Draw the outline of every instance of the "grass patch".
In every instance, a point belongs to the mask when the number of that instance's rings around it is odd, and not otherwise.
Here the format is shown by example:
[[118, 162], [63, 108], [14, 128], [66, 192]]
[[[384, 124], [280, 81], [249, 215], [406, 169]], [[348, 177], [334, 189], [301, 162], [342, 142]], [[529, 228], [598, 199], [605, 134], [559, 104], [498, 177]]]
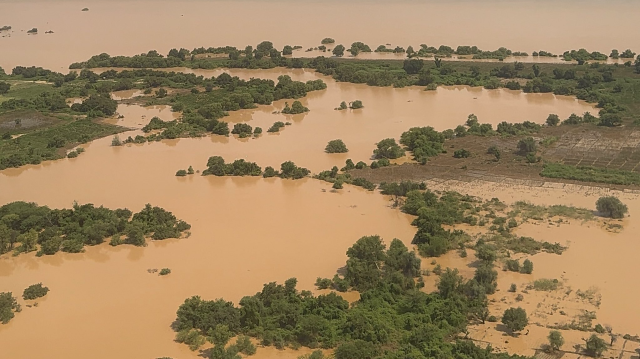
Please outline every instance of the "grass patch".
[[485, 243], [491, 243], [500, 251], [508, 251], [514, 253], [522, 253], [532, 255], [542, 252], [552, 253], [560, 255], [566, 250], [566, 247], [562, 246], [558, 243], [553, 243], [537, 241], [530, 237], [523, 237], [510, 234], [490, 234], [482, 237], [481, 241]]
[[614, 169], [599, 168], [584, 166], [577, 167], [558, 163], [546, 163], [540, 175], [544, 177], [564, 179], [574, 180], [588, 182], [604, 183], [624, 185], [640, 185], [640, 173]]
[[561, 285], [561, 283], [556, 279], [541, 279], [534, 281], [532, 284], [527, 287], [527, 289], [532, 289], [538, 291], [554, 291], [558, 289]]
[[558, 216], [574, 219], [590, 220], [594, 218], [593, 211], [584, 208], [580, 208], [562, 205], [543, 206], [533, 204], [527, 201], [518, 201], [512, 205], [514, 211], [524, 219], [537, 219]]
[[122, 127], [85, 119], [80, 120], [63, 123], [52, 127], [35, 130], [15, 139], [0, 140], [0, 170], [12, 167], [18, 167], [28, 164], [38, 164], [46, 160], [53, 160], [65, 157], [64, 149], [72, 147], [80, 143], [85, 143], [95, 139], [115, 134], [127, 130]]

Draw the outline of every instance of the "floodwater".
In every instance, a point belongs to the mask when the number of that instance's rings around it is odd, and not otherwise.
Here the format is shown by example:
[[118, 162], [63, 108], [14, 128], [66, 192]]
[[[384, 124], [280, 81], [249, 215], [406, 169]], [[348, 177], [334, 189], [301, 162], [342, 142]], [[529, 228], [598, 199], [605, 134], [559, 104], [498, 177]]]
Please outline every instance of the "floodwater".
[[[532, 187], [511, 182], [493, 183], [480, 181], [469, 183], [448, 181], [443, 183], [431, 183], [430, 188], [445, 190], [456, 190], [487, 199], [497, 197], [509, 204], [522, 199], [540, 205], [564, 204], [595, 210], [595, 202], [601, 196], [612, 195], [621, 199], [629, 208], [630, 219], [618, 222], [624, 226], [620, 233], [612, 233], [601, 226], [601, 221], [570, 220], [568, 224], [550, 224], [546, 222], [527, 224], [518, 227], [515, 233], [522, 236], [529, 236], [541, 241], [556, 242], [566, 245], [570, 248], [561, 255], [542, 253], [530, 257], [534, 264], [533, 274], [529, 275], [499, 271], [498, 282], [499, 291], [493, 298], [512, 297], [517, 294], [507, 293], [511, 282], [518, 285], [518, 293], [529, 283], [541, 278], [554, 278], [563, 282], [563, 289], [553, 295], [545, 296], [530, 290], [522, 303], [510, 299], [511, 306], [522, 306], [530, 313], [538, 311], [541, 316], [529, 321], [553, 325], [559, 322], [570, 322], [570, 317], [562, 317], [557, 312], [552, 315], [542, 315], [546, 307], [555, 305], [569, 314], [578, 308], [596, 311], [597, 317], [592, 324], [611, 325], [614, 333], [635, 335], [639, 333], [640, 311], [637, 307], [637, 298], [640, 294], [632, 274], [640, 272], [640, 266], [634, 256], [640, 249], [637, 234], [640, 229], [638, 222], [634, 218], [640, 211], [640, 193], [612, 191], [607, 189], [554, 183], [541, 187]], [[601, 305], [597, 307], [583, 303], [577, 307], [572, 298], [577, 290], [586, 291], [591, 289], [601, 296]], [[547, 330], [540, 332], [543, 337], [537, 339], [535, 334], [510, 340], [514, 343], [519, 343], [526, 348], [525, 354], [534, 355], [530, 350], [546, 340]], [[460, 262], [455, 253], [451, 253], [441, 265]], [[501, 307], [500, 301], [492, 306], [502, 309], [491, 314], [499, 316], [506, 307]], [[461, 273], [469, 275], [470, 270], [464, 265]], [[565, 293], [570, 287], [573, 295]], [[560, 300], [554, 296], [565, 298]]]
[[[8, 325], [0, 326], [0, 346], [8, 358], [58, 357], [85, 358], [198, 357], [185, 346], [173, 342], [174, 333], [170, 327], [178, 307], [188, 296], [200, 295], [208, 299], [222, 297], [234, 301], [260, 290], [263, 283], [297, 277], [300, 289], [312, 289], [317, 276], [330, 277], [346, 260], [345, 252], [360, 236], [378, 234], [388, 242], [395, 237], [409, 244], [415, 232], [411, 217], [389, 207], [389, 198], [351, 186], [333, 193], [330, 184], [310, 179], [296, 181], [258, 178], [174, 177], [176, 171], [191, 166], [202, 171], [209, 156], [221, 155], [228, 161], [241, 158], [274, 168], [288, 159], [315, 172], [343, 165], [346, 158], [368, 161], [376, 142], [386, 137], [397, 137], [410, 127], [429, 125], [441, 130], [462, 124], [470, 112], [477, 114], [481, 122], [524, 121], [543, 122], [551, 111], [565, 117], [574, 112], [595, 111], [591, 105], [566, 97], [464, 87], [448, 87], [429, 92], [417, 87], [398, 89], [341, 83], [309, 71], [276, 69], [265, 71], [234, 70], [229, 73], [244, 78], [257, 77], [274, 79], [286, 73], [296, 80], [325, 79], [328, 89], [311, 93], [300, 101], [312, 111], [301, 115], [272, 114], [283, 107], [285, 100], [255, 109], [234, 112], [224, 120], [247, 123], [267, 129], [275, 120], [292, 122], [277, 134], [264, 133], [256, 139], [217, 136], [110, 147], [111, 137], [93, 141], [79, 157], [0, 171], [0, 203], [23, 200], [59, 208], [72, 206], [73, 201], [138, 210], [148, 203], [163, 207], [193, 225], [190, 238], [151, 243], [145, 248], [99, 246], [88, 248], [85, 254], [66, 254], [37, 258], [33, 253], [16, 257], [6, 255], [0, 258], [0, 289], [18, 294], [30, 284], [42, 282], [52, 290], [36, 307], [25, 308]], [[133, 136], [155, 115], [168, 122], [177, 116], [165, 107], [142, 108], [136, 105], [120, 105], [117, 112], [125, 117], [110, 121], [135, 129], [119, 137]], [[327, 141], [341, 137], [350, 149], [348, 154], [324, 154]], [[333, 110], [340, 102], [362, 99], [365, 109], [340, 111]], [[170, 267], [172, 272], [167, 278], [148, 273], [146, 269]], [[298, 353], [267, 351], [269, 357], [283, 355], [297, 357]], [[218, 75], [221, 70], [196, 72], [207, 76]], [[74, 349], [62, 344], [74, 337]], [[27, 345], [36, 336], [40, 345]]]
[[[314, 56], [318, 53], [304, 53], [305, 49], [318, 46], [322, 38], [331, 37], [348, 47], [352, 42], [362, 41], [374, 49], [381, 44], [419, 47], [422, 43], [436, 47], [443, 44], [455, 47], [459, 45], [475, 45], [484, 50], [494, 50], [503, 46], [515, 51], [531, 52], [543, 50], [558, 54], [570, 49], [584, 48], [609, 54], [613, 47], [621, 51], [640, 43], [635, 24], [640, 5], [636, 0], [590, 1], [569, 0], [560, 2], [527, 0], [517, 1], [486, 0], [482, 1], [445, 1], [439, 0], [378, 2], [365, 0], [345, 2], [339, 1], [248, 0], [236, 1], [215, 1], [191, 0], [178, 2], [143, 0], [133, 1], [111, 0], [90, 0], [84, 1], [0, 0], [0, 26], [11, 25], [13, 31], [0, 33], [0, 66], [10, 69], [18, 65], [26, 66], [35, 65], [62, 72], [73, 62], [86, 60], [93, 55], [106, 52], [112, 55], [133, 55], [154, 49], [166, 54], [172, 48], [232, 46], [241, 47], [267, 40], [279, 48], [287, 44], [304, 46], [297, 56]], [[582, 24], [615, 23], [615, 35], [596, 26], [583, 26], [575, 32], [576, 21]], [[522, 19], [536, 19], [541, 26], [525, 26]], [[39, 35], [27, 35], [27, 29], [39, 28]], [[393, 31], [381, 25], [393, 21]], [[353, 14], [363, 14], [355, 24]], [[54, 34], [43, 34], [51, 29]], [[88, 6], [89, 12], [80, 11]]]

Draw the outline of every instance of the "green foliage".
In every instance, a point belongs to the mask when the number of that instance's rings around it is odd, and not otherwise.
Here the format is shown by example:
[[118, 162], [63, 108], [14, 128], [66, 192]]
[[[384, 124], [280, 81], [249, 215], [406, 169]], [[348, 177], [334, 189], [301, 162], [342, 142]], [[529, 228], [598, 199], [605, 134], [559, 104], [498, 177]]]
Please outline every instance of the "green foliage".
[[237, 134], [241, 138], [250, 137], [253, 132], [253, 128], [249, 125], [245, 123], [239, 123], [235, 124], [232, 131], [230, 132], [233, 134]]
[[528, 324], [528, 320], [526, 312], [523, 308], [520, 307], [516, 308], [510, 308], [505, 311], [502, 318], [502, 322], [511, 332], [515, 332], [523, 330]]
[[600, 338], [595, 334], [593, 334], [586, 340], [585, 345], [586, 343], [585, 350], [586, 354], [593, 357], [597, 357], [601, 356], [603, 352], [607, 350], [607, 346], [604, 340]]
[[559, 178], [586, 182], [607, 183], [625, 185], [640, 185], [640, 175], [636, 172], [622, 170], [602, 168], [598, 168], [586, 166], [579, 166], [579, 167], [557, 163], [545, 163], [540, 175], [544, 177], [555, 178]]
[[179, 238], [182, 232], [187, 230], [191, 227], [186, 223], [177, 219], [172, 213], [161, 208], [148, 205], [142, 210], [132, 216], [132, 212], [126, 209], [120, 209], [112, 210], [102, 207], [97, 208], [90, 204], [81, 205], [75, 204], [72, 209], [56, 209], [52, 210], [45, 206], [38, 206], [34, 203], [18, 202], [13, 202], [0, 207], [0, 253], [5, 253], [13, 250], [17, 253], [33, 251], [39, 249], [37, 255], [49, 255], [54, 254], [60, 250], [73, 253], [82, 252], [84, 245], [94, 245], [102, 243], [107, 238], [125, 233], [130, 244], [145, 245], [144, 235], [151, 235], [152, 239]]
[[20, 306], [17, 302], [15, 298], [13, 297], [11, 292], [0, 292], [0, 323], [6, 324], [15, 316], [14, 312], [20, 312]]
[[555, 351], [560, 349], [564, 343], [564, 339], [562, 335], [559, 331], [555, 330], [553, 330], [549, 332], [548, 338], [549, 346], [551, 350]]
[[299, 114], [304, 113], [309, 111], [308, 107], [303, 106], [301, 102], [296, 100], [296, 102], [295, 100], [290, 108], [287, 102], [285, 102], [285, 106], [283, 110], [282, 109], [282, 113], [287, 114]]
[[167, 275], [171, 273], [171, 269], [167, 268], [162, 268], [159, 273], [159, 275], [163, 276]]
[[[355, 100], [351, 102], [350, 101], [349, 107], [352, 109], [360, 109], [364, 107], [362, 101], [360, 100]], [[342, 108], [342, 103], [341, 106]]]
[[414, 127], [405, 132], [401, 135], [400, 142], [402, 145], [406, 146], [409, 151], [412, 151], [415, 160], [422, 163], [425, 163], [429, 157], [433, 157], [443, 152], [443, 148], [442, 144], [444, 143], [445, 139], [444, 135], [436, 131], [431, 127]]
[[186, 329], [178, 332], [175, 339], [177, 341], [175, 342], [187, 344], [192, 351], [198, 350], [201, 346], [205, 344], [206, 341], [204, 336], [200, 335], [197, 330], [191, 329]]
[[305, 168], [296, 166], [294, 162], [290, 161], [287, 161], [283, 163], [282, 162], [279, 177], [287, 179], [300, 179], [305, 177], [310, 174], [309, 170]]
[[352, 56], [356, 56], [361, 52], [371, 52], [371, 50], [369, 46], [361, 42], [353, 42], [349, 51]]
[[0, 95], [3, 95], [9, 92], [11, 86], [9, 83], [2, 81], [0, 83]]
[[345, 144], [342, 140], [338, 139], [334, 140], [332, 140], [328, 142], [327, 146], [325, 148], [325, 152], [328, 153], [344, 153], [348, 152], [348, 150]]
[[521, 268], [520, 271], [525, 274], [531, 274], [533, 270], [533, 262], [528, 259], [525, 259]]
[[627, 206], [620, 201], [617, 197], [609, 196], [605, 196], [599, 198], [596, 203], [596, 208], [600, 214], [606, 217], [613, 218], [624, 218], [628, 210]]
[[388, 138], [380, 141], [377, 145], [377, 149], [373, 152], [375, 158], [379, 159], [383, 158], [390, 159], [396, 159], [404, 156], [405, 152], [396, 142], [394, 138]]
[[471, 156], [471, 152], [465, 149], [461, 149], [454, 151], [453, 157], [456, 158], [467, 158]]
[[522, 154], [527, 155], [525, 154], [535, 153], [537, 150], [537, 145], [535, 140], [531, 137], [529, 137], [519, 140], [517, 147], [518, 151]]
[[532, 288], [537, 291], [553, 291], [557, 289], [560, 285], [560, 282], [556, 279], [541, 279], [534, 281], [532, 285]]
[[546, 124], [549, 126], [554, 127], [552, 126], [557, 126], [560, 122], [559, 116], [555, 114], [550, 114], [546, 120]]
[[273, 167], [269, 166], [265, 168], [263, 175], [264, 178], [268, 178], [275, 177], [279, 175], [278, 171], [276, 171]]
[[345, 48], [343, 45], [339, 44], [340, 45], [335, 46], [332, 52], [334, 56], [338, 57], [342, 57], [344, 54]]
[[182, 170], [178, 170], [175, 175], [176, 176], [182, 177], [187, 176], [187, 172], [188, 171], [180, 169]]
[[335, 40], [332, 38], [327, 38], [329, 37], [325, 38], [321, 41], [321, 44], [331, 44], [335, 43]]
[[262, 168], [253, 162], [248, 162], [243, 159], [236, 160], [232, 163], [225, 163], [225, 160], [219, 156], [213, 156], [208, 159], [207, 165], [207, 169], [202, 172], [203, 176], [209, 175], [222, 176], [260, 176], [262, 173]]
[[66, 156], [65, 152], [58, 149], [62, 146], [72, 146], [82, 143], [88, 142], [96, 138], [103, 137], [119, 132], [124, 131], [122, 127], [92, 121], [87, 119], [83, 119], [70, 122], [66, 122], [44, 129], [27, 133], [18, 138], [6, 141], [0, 141], [0, 170], [13, 167], [19, 167], [28, 164], [40, 164], [42, 161], [60, 159]]
[[283, 122], [279, 121], [277, 121], [266, 131], [271, 133], [275, 132], [279, 132], [280, 128], [284, 128], [285, 126], [285, 124]]
[[38, 298], [43, 297], [49, 292], [49, 288], [47, 287], [42, 286], [42, 282], [37, 284], [31, 285], [24, 290], [22, 297], [26, 300], [33, 300]]
[[[197, 297], [188, 298], [177, 311], [176, 328], [185, 338], [191, 332], [209, 336], [222, 327], [229, 332], [224, 338], [241, 333], [256, 337], [265, 345], [272, 345], [278, 348], [306, 346], [312, 348], [335, 348], [335, 358], [372, 358], [384, 353], [394, 358], [404, 357], [402, 353], [411, 352], [424, 358], [433, 352], [459, 354], [484, 352], [470, 342], [452, 342], [447, 340], [464, 330], [467, 319], [486, 308], [486, 300], [470, 295], [472, 284], [463, 282], [459, 276], [453, 279], [454, 284], [445, 296], [438, 292], [428, 294], [420, 290], [415, 278], [419, 277], [420, 261], [400, 240], [393, 240], [388, 250], [377, 235], [362, 238], [347, 251], [348, 259], [345, 271], [347, 278], [343, 279], [336, 275], [331, 286], [341, 291], [353, 287], [360, 290], [360, 300], [352, 305], [334, 293], [316, 296], [309, 292], [296, 290], [297, 281], [292, 278], [283, 284], [267, 283], [256, 295], [243, 297], [237, 307], [221, 299], [207, 301]], [[218, 343], [211, 353], [223, 354], [224, 347]], [[242, 349], [240, 337], [233, 349], [236, 354]], [[322, 358], [322, 353], [313, 353], [309, 358]], [[325, 286], [330, 286], [330, 280], [318, 280]], [[452, 271], [442, 273], [445, 282]], [[490, 359], [489, 352], [485, 352], [483, 358]]]

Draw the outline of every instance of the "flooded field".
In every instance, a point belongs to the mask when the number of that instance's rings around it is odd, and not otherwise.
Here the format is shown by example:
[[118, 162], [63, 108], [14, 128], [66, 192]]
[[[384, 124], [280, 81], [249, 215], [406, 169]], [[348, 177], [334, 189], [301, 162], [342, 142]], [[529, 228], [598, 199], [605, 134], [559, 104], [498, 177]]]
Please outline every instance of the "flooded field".
[[[228, 163], [239, 158], [276, 168], [289, 159], [315, 173], [345, 164], [346, 159], [369, 162], [377, 141], [398, 137], [412, 126], [431, 126], [440, 131], [462, 125], [472, 112], [483, 123], [531, 121], [542, 124], [551, 112], [561, 117], [599, 111], [591, 104], [566, 96], [453, 86], [425, 92], [422, 87], [387, 88], [339, 82], [309, 70], [255, 70], [233, 69], [197, 70], [178, 68], [169, 70], [211, 77], [226, 72], [243, 79], [258, 78], [277, 80], [283, 74], [299, 81], [322, 79], [328, 87], [299, 99], [311, 112], [292, 116], [280, 113], [287, 101], [234, 112], [222, 119], [232, 124], [243, 122], [265, 130], [254, 139], [212, 135], [114, 147], [110, 136], [80, 146], [87, 150], [76, 157], [0, 171], [0, 205], [15, 201], [30, 201], [56, 208], [69, 208], [75, 201], [138, 211], [147, 203], [164, 208], [192, 225], [188, 238], [149, 242], [147, 247], [97, 245], [81, 253], [36, 257], [34, 253], [0, 256], [0, 292], [12, 292], [17, 297], [31, 284], [42, 282], [52, 291], [36, 303], [19, 299], [22, 309], [9, 324], [0, 325], [0, 357], [13, 359], [50, 358], [201, 358], [202, 354], [174, 341], [175, 312], [184, 299], [194, 295], [237, 301], [262, 289], [263, 283], [297, 277], [299, 289], [312, 290], [316, 277], [332, 277], [345, 263], [347, 250], [359, 237], [378, 234], [388, 243], [396, 237], [409, 246], [416, 230], [410, 216], [393, 207], [389, 197], [348, 185], [335, 192], [328, 183], [310, 178], [300, 180], [199, 176], [210, 156], [222, 156]], [[361, 40], [374, 48], [381, 43], [404, 46], [476, 45], [486, 51], [504, 46], [516, 51], [544, 50], [559, 54], [573, 47], [608, 53], [613, 48], [623, 50], [638, 43], [634, 26], [640, 4], [629, 1], [566, 1], [542, 6], [539, 1], [392, 2], [232, 1], [29, 1], [0, 1], [0, 26], [11, 25], [14, 29], [0, 33], [0, 65], [7, 71], [17, 65], [34, 65], [65, 72], [69, 64], [99, 53], [130, 55], [154, 49], [166, 54], [170, 48], [256, 44], [267, 39], [279, 48], [286, 44], [303, 46], [294, 56], [328, 55], [317, 51], [304, 52], [328, 36], [345, 45]], [[614, 334], [640, 335], [637, 279], [640, 194], [564, 184], [509, 180], [461, 182], [441, 179], [427, 182], [431, 190], [453, 190], [487, 199], [496, 197], [508, 204], [523, 200], [542, 205], [562, 204], [593, 209], [599, 196], [614, 195], [628, 205], [630, 217], [621, 221], [621, 231], [606, 230], [599, 221], [539, 222], [522, 224], [513, 233], [569, 247], [562, 255], [540, 253], [529, 257], [536, 265], [532, 275], [498, 271], [498, 291], [490, 297], [489, 313], [499, 317], [507, 307], [522, 306], [531, 315], [527, 333], [508, 338], [501, 323], [470, 325], [468, 337], [507, 352], [533, 356], [546, 341], [549, 328], [567, 323], [590, 310], [597, 316], [592, 323], [612, 326]], [[154, 116], [169, 122], [182, 116], [164, 105], [144, 107], [135, 103], [142, 90], [112, 92], [111, 97], [119, 102], [116, 115], [103, 121], [131, 129], [118, 137], [135, 137]], [[472, 249], [464, 259], [454, 250], [435, 260], [422, 258], [422, 269], [457, 267], [465, 278], [472, 278], [477, 264]], [[257, 359], [296, 358], [311, 351], [307, 347], [297, 351], [258, 347]], [[623, 359], [634, 357], [639, 344], [620, 339], [606, 355]], [[578, 357], [571, 348], [591, 333], [564, 329], [566, 358]], [[562, 288], [549, 292], [523, 291], [533, 280], [558, 279]], [[342, 139], [350, 151], [339, 155], [323, 152], [328, 140]], [[616, 37], [596, 26], [574, 29], [577, 20], [586, 23], [616, 22]], [[340, 102], [363, 101], [364, 109], [337, 111]], [[522, 18], [535, 18], [553, 26], [523, 26]], [[424, 276], [427, 291], [437, 288], [437, 275]], [[176, 171], [193, 165], [196, 175], [175, 177]], [[265, 132], [276, 121], [288, 122], [277, 134]], [[360, 58], [404, 58], [400, 55], [371, 53]], [[391, 18], [398, 19], [393, 32], [380, 25]], [[350, 303], [360, 298], [356, 291], [341, 294]], [[170, 268], [172, 274], [165, 277], [148, 270]], [[353, 14], [366, 12], [366, 18], [354, 25]], [[478, 227], [466, 227], [471, 235], [483, 231]], [[39, 35], [27, 35], [26, 30], [37, 27]], [[81, 103], [82, 98], [69, 98], [68, 103]], [[512, 283], [517, 285], [517, 293], [508, 292]]]
[[[570, 1], [556, 2], [523, 1], [511, 2], [494, 0], [480, 1], [396, 1], [389, 3], [366, 1], [343, 2], [335, 1], [213, 1], [191, 0], [187, 2], [98, 0], [88, 1], [21, 1], [1, 0], [0, 5], [0, 26], [11, 25], [13, 31], [0, 33], [1, 66], [8, 70], [18, 65], [35, 65], [58, 71], [66, 70], [70, 63], [85, 60], [94, 55], [105, 52], [114, 55], [132, 55], [155, 49], [164, 54], [172, 48], [232, 46], [242, 47], [269, 39], [278, 49], [287, 44], [304, 47], [297, 54], [304, 56], [304, 49], [317, 46], [322, 38], [330, 37], [347, 46], [356, 41], [366, 42], [374, 49], [381, 44], [418, 47], [422, 43], [436, 47], [443, 44], [455, 47], [459, 45], [475, 45], [484, 50], [494, 50], [503, 46], [515, 51], [531, 52], [543, 50], [559, 54], [571, 48], [583, 48], [608, 54], [614, 48], [621, 50], [638, 45], [634, 24], [640, 7], [636, 1]], [[582, 26], [579, 32], [573, 31], [576, 21], [586, 24], [615, 23], [615, 36], [597, 26]], [[522, 19], [539, 19], [549, 26], [524, 26]], [[401, 19], [394, 22], [392, 33], [380, 23]], [[353, 14], [362, 13], [364, 17], [354, 27]], [[39, 28], [39, 35], [27, 35], [27, 29]], [[240, 13], [244, 26], [237, 26]], [[275, 21], [286, 14], [288, 21]], [[86, 6], [90, 11], [81, 11]]]
[[[52, 291], [37, 307], [26, 308], [8, 325], [0, 326], [0, 344], [11, 358], [27, 358], [47, 355], [72, 358], [150, 357], [154, 356], [197, 357], [196, 353], [172, 341], [174, 334], [170, 327], [179, 304], [190, 295], [235, 300], [259, 290], [263, 283], [297, 276], [301, 288], [312, 289], [316, 276], [331, 277], [344, 263], [346, 249], [360, 236], [378, 234], [388, 241], [396, 237], [409, 244], [416, 229], [410, 225], [412, 218], [390, 207], [389, 198], [351, 186], [334, 194], [328, 184], [311, 179], [296, 181], [258, 178], [174, 177], [175, 170], [192, 166], [201, 171], [209, 156], [220, 155], [229, 160], [240, 158], [275, 167], [288, 159], [315, 172], [344, 164], [344, 159], [368, 160], [377, 141], [386, 137], [397, 137], [411, 126], [433, 126], [440, 131], [461, 124], [469, 113], [476, 113], [482, 122], [525, 121], [542, 122], [550, 111], [562, 116], [593, 110], [592, 106], [568, 97], [456, 87], [427, 91], [416, 88], [392, 89], [342, 83], [323, 77], [329, 88], [312, 93], [301, 101], [311, 110], [308, 114], [289, 116], [272, 113], [284, 107], [284, 100], [252, 110], [233, 112], [226, 120], [267, 128], [276, 120], [293, 122], [277, 134], [264, 134], [256, 139], [216, 136], [113, 147], [109, 137], [85, 145], [86, 152], [75, 158], [0, 172], [0, 204], [23, 199], [58, 208], [70, 206], [73, 201], [137, 210], [148, 202], [168, 209], [194, 226], [190, 238], [152, 243], [145, 248], [99, 246], [88, 248], [85, 254], [66, 254], [37, 258], [32, 254], [17, 257], [3, 256], [0, 261], [0, 289], [17, 293], [30, 284], [43, 281]], [[573, 286], [587, 288], [595, 281], [602, 284], [603, 305], [598, 315], [621, 331], [634, 331], [634, 327], [627, 319], [640, 313], [621, 312], [619, 308], [633, 308], [633, 298], [613, 295], [627, 286], [626, 280], [604, 277], [628, 267], [632, 250], [603, 255], [612, 240], [624, 242], [620, 248], [635, 248], [631, 235], [636, 230], [632, 223], [619, 235], [583, 226], [546, 229], [524, 227], [520, 230], [544, 241], [579, 233], [564, 256], [538, 255], [535, 276], [564, 276]], [[597, 195], [555, 190], [496, 188], [481, 184], [460, 186], [456, 189], [487, 198], [498, 196], [507, 202], [524, 199], [546, 204], [572, 204], [592, 208]], [[167, 108], [120, 104], [117, 111], [123, 118], [108, 121], [138, 129], [155, 115], [168, 122], [177, 116]], [[258, 77], [275, 79], [284, 73], [296, 80], [317, 79], [318, 74], [301, 70], [229, 71], [242, 78]], [[324, 144], [334, 138], [342, 138], [351, 151], [347, 154], [325, 155]], [[362, 110], [334, 111], [337, 103], [360, 99], [366, 105]], [[56, 345], [71, 336], [82, 343], [70, 357], [68, 347]], [[166, 278], [148, 273], [148, 269], [171, 267], [172, 275]], [[41, 337], [42, 346], [25, 345], [33, 335]], [[264, 350], [265, 357], [299, 354]], [[501, 274], [500, 288], [508, 285], [512, 279]], [[205, 76], [219, 75], [220, 70], [196, 72]], [[603, 265], [584, 267], [584, 260], [597, 261]], [[119, 93], [118, 98], [129, 98], [137, 94]], [[443, 265], [460, 266], [458, 261]], [[122, 136], [138, 134], [137, 129]]]

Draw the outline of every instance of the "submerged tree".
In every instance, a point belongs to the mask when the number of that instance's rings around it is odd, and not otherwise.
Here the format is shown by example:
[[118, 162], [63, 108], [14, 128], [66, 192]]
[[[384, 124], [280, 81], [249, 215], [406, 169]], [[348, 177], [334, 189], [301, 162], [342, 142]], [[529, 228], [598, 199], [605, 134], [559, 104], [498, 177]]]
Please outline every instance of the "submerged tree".
[[597, 200], [596, 205], [598, 212], [604, 216], [616, 219], [623, 218], [628, 211], [627, 206], [620, 201], [617, 197], [609, 196], [604, 196], [606, 197], [601, 197]]

